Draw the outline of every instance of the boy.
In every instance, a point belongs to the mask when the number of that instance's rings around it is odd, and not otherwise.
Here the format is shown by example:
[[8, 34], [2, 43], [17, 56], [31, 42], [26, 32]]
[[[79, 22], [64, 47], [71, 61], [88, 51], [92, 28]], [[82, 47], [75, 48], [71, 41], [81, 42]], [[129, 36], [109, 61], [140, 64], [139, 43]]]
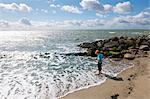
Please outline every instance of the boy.
[[99, 74], [101, 74], [102, 66], [102, 62], [104, 58], [104, 56], [102, 52], [101, 50], [101, 52], [98, 50], [96, 50], [95, 53], [97, 56], [98, 66]]

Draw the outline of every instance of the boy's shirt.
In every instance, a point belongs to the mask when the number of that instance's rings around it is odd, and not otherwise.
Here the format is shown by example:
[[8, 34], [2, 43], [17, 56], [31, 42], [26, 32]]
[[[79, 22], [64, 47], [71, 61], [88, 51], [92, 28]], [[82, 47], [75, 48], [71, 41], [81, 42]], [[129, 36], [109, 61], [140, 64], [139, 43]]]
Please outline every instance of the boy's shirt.
[[102, 60], [104, 57], [104, 55], [102, 54], [98, 54], [97, 59], [98, 57], [98, 62], [102, 62]]

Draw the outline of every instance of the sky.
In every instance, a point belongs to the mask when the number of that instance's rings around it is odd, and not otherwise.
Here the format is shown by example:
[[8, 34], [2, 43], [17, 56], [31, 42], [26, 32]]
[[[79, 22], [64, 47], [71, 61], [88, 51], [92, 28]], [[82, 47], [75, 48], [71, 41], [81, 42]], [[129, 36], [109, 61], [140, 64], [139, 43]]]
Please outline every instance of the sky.
[[150, 29], [150, 0], [0, 0], [0, 30], [40, 30], [59, 29]]

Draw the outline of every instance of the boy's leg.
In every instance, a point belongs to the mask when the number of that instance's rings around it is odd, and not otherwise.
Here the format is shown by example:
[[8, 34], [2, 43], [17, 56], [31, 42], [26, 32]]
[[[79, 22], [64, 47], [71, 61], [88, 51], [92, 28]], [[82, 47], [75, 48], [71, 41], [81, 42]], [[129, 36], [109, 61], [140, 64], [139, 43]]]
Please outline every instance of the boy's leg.
[[102, 67], [102, 63], [99, 63], [98, 61], [98, 66], [99, 74], [101, 74]]

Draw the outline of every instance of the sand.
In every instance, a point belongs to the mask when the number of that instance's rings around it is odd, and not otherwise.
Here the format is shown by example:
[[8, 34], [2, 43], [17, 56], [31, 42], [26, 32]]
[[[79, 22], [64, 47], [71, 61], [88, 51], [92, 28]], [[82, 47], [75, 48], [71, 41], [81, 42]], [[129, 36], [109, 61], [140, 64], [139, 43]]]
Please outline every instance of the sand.
[[[86, 89], [81, 90], [70, 94], [60, 99], [150, 99], [150, 57], [148, 56], [149, 57], [137, 58], [132, 61], [135, 65], [135, 66], [122, 72], [122, 73], [117, 76], [117, 78], [121, 78], [120, 77], [124, 80], [121, 81], [115, 80], [108, 78], [108, 80], [104, 83], [100, 85], [96, 86]], [[123, 60], [127, 62], [129, 61], [125, 60]]]

